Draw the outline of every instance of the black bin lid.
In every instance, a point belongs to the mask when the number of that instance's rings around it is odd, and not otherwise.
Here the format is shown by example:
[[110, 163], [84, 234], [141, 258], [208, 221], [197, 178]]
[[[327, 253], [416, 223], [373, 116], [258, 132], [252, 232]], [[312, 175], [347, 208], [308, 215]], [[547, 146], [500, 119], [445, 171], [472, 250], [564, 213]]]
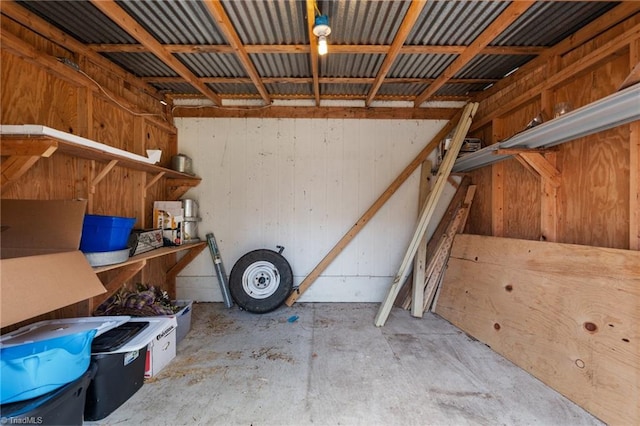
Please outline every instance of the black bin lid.
[[120, 326], [112, 329], [97, 337], [93, 340], [91, 348], [92, 353], [111, 352], [117, 350], [123, 346], [144, 329], [149, 326], [149, 322], [127, 322]]

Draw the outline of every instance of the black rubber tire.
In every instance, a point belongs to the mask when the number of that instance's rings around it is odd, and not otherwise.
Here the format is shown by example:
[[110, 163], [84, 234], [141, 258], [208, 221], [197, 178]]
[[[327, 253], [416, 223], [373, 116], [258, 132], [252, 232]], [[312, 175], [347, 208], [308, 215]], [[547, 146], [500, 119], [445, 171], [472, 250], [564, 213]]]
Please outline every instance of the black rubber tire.
[[[234, 264], [229, 279], [229, 285], [231, 296], [240, 307], [250, 312], [257, 313], [266, 313], [274, 310], [282, 304], [292, 291], [293, 285], [293, 275], [291, 267], [286, 259], [280, 254], [272, 250], [264, 249], [258, 249], [245, 254]], [[248, 276], [253, 272], [254, 281], [259, 285], [260, 268], [264, 269], [273, 282], [267, 290], [268, 296], [253, 297], [251, 292], [252, 280], [247, 279], [248, 283], [243, 283], [246, 271]]]

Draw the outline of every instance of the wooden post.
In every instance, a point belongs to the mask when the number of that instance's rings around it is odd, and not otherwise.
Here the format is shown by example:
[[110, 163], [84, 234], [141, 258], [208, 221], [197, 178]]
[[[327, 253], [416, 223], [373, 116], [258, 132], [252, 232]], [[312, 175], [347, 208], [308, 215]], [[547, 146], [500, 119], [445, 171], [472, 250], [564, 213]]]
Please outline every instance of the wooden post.
[[[558, 217], [557, 208], [558, 187], [550, 184], [548, 180], [543, 178], [540, 183], [541, 192], [540, 221], [540, 239], [546, 241], [557, 242]], [[555, 101], [555, 92], [552, 88], [542, 91], [541, 98], [541, 108], [544, 120], [548, 120], [553, 119], [553, 113]], [[561, 58], [556, 54], [548, 63], [548, 74], [557, 72], [561, 66]], [[553, 152], [544, 153], [544, 158], [549, 162], [550, 166], [557, 169], [557, 154]]]
[[[422, 306], [423, 284], [426, 278], [425, 272], [427, 257], [427, 237], [425, 234], [420, 243], [414, 260], [413, 277], [413, 284], [412, 299], [414, 302], [412, 306], [419, 304]], [[419, 198], [419, 208], [418, 215], [420, 215], [430, 192], [431, 161], [426, 160], [422, 163]]]
[[[640, 121], [635, 121], [630, 124], [629, 140], [630, 158], [630, 185], [629, 206], [630, 211], [629, 248], [632, 250], [640, 250]], [[630, 68], [634, 69], [640, 61], [640, 42], [638, 40], [630, 44]]]
[[471, 123], [472, 119], [478, 108], [478, 103], [468, 103], [464, 110], [460, 121], [457, 127], [450, 146], [440, 167], [432, 192], [430, 193], [416, 230], [408, 249], [386, 297], [381, 306], [375, 319], [375, 325], [380, 327], [384, 325], [399, 291], [404, 284], [410, 272], [410, 264], [413, 260], [419, 243], [424, 236], [428, 224], [432, 217], [450, 173]]
[[[504, 174], [505, 174], [503, 161], [492, 165], [491, 167], [492, 173], [491, 188], [492, 236], [504, 236]], [[496, 118], [492, 123], [492, 143], [498, 143], [503, 136], [503, 126], [501, 120]]]

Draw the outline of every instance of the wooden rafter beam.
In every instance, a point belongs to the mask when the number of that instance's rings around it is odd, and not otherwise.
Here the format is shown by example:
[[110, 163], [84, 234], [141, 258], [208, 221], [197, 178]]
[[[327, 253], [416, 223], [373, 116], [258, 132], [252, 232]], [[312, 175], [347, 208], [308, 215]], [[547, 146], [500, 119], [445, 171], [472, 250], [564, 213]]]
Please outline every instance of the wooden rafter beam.
[[[250, 54], [308, 54], [311, 46], [304, 44], [282, 45], [245, 45], [245, 50]], [[229, 45], [168, 44], [163, 46], [170, 52], [186, 54], [201, 53], [234, 53], [233, 48]], [[540, 55], [549, 48], [542, 46], [487, 46], [479, 53], [490, 55]], [[410, 45], [405, 45], [400, 48], [400, 54], [461, 54], [467, 46]], [[331, 53], [352, 54], [386, 54], [389, 50], [391, 45], [331, 45]], [[136, 53], [149, 52], [145, 46], [137, 44], [89, 44], [88, 47], [98, 52], [109, 53]]]
[[261, 96], [265, 104], [270, 104], [271, 100], [270, 96], [263, 83], [241, 40], [229, 18], [223, 6], [219, 0], [207, 0], [203, 3], [207, 8], [216, 22], [220, 30], [224, 35], [226, 39], [229, 43]]
[[632, 41], [640, 38], [640, 24], [636, 24], [614, 38], [608, 41], [589, 53], [562, 69], [549, 74], [547, 78], [539, 84], [528, 89], [509, 101], [501, 104], [500, 106], [492, 111], [490, 115], [486, 115], [477, 120], [472, 127], [471, 131], [476, 130], [486, 125], [492, 121], [494, 117], [499, 117], [511, 110], [530, 101], [541, 94], [545, 90], [549, 90], [554, 88], [566, 81], [605, 61], [610, 57], [616, 55], [618, 51], [626, 49]]
[[530, 1], [517, 1], [511, 3], [457, 58], [452, 64], [448, 66], [442, 74], [426, 89], [419, 95], [415, 99], [414, 106], [418, 107], [438, 91], [451, 78], [477, 55], [493, 40], [528, 9], [536, 2]]
[[193, 86], [197, 88], [200, 92], [217, 105], [221, 105], [221, 100], [219, 96], [203, 83], [192, 72], [149, 33], [129, 15], [113, 0], [91, 0], [95, 6], [129, 34], [150, 50], [155, 55]]
[[315, 23], [315, 0], [306, 0], [307, 22], [307, 26], [308, 36], [310, 41], [309, 46], [310, 61], [312, 73], [312, 77], [313, 89], [316, 106], [319, 106], [320, 102], [319, 75], [319, 69], [317, 44], [317, 40], [313, 30]]
[[[323, 77], [318, 79], [319, 84], [372, 84], [376, 78], [346, 77]], [[307, 77], [271, 77], [267, 78], [262, 78], [263, 83], [268, 84], [307, 84], [314, 83], [314, 79]], [[204, 83], [217, 84], [244, 84], [251, 83], [251, 79], [247, 78], [223, 77], [208, 77], [199, 79]], [[381, 84], [431, 84], [436, 79], [422, 78], [386, 78]], [[142, 80], [148, 83], [187, 83], [182, 77], [147, 77]], [[451, 79], [447, 84], [484, 84], [495, 83], [498, 79]]]
[[400, 53], [400, 50], [418, 18], [427, 0], [412, 0], [412, 1], [388, 51], [375, 79], [369, 91], [365, 102], [366, 106], [370, 106], [391, 67]]
[[[520, 67], [517, 72], [503, 79], [488, 90], [478, 93], [474, 100], [480, 101], [487, 98], [502, 89], [510, 85], [523, 75], [543, 65], [555, 56], [561, 56], [565, 54], [633, 15], [640, 12], [640, 2], [632, 1], [624, 1], [609, 11], [580, 29], [570, 36], [553, 46], [541, 52], [537, 57]], [[471, 130], [478, 127], [474, 125]]]
[[174, 117], [224, 117], [257, 118], [327, 118], [350, 119], [413, 119], [436, 120], [448, 120], [459, 110], [454, 108], [424, 108], [420, 109], [408, 108], [378, 107], [374, 108], [352, 107], [317, 107], [286, 106], [254, 107], [238, 107], [228, 108], [206, 107], [195, 108], [187, 106], [183, 107], [176, 105], [174, 111]]
[[[314, 100], [314, 93], [301, 93], [299, 94], [276, 94], [272, 95], [272, 99], [277, 100]], [[367, 95], [361, 95], [355, 94], [351, 95], [333, 94], [325, 94], [322, 99], [341, 100], [352, 100], [365, 101]], [[235, 100], [252, 100], [261, 99], [259, 95], [254, 93], [241, 94], [233, 93], [228, 94], [222, 94], [224, 99]], [[413, 102], [415, 96], [409, 95], [380, 95], [375, 99], [386, 101], [394, 101]], [[452, 96], [437, 96], [430, 98], [434, 101], [468, 102], [472, 95], [460, 96]], [[167, 94], [167, 98], [174, 100], [177, 99], [206, 99], [200, 95], [186, 93], [184, 94]]]

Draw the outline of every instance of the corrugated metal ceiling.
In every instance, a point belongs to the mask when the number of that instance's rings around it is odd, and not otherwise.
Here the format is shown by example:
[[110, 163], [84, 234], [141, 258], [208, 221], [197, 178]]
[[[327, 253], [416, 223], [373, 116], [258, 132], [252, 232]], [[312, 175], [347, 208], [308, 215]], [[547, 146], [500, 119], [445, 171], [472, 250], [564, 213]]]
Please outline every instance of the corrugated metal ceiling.
[[[411, 2], [406, 0], [317, 0], [318, 10], [330, 18], [329, 55], [319, 58], [316, 76], [312, 65], [307, 24], [307, 2], [300, 0], [222, 0], [223, 19], [234, 29], [241, 44], [251, 65], [245, 63], [210, 12], [205, 0], [118, 0], [114, 3], [188, 68], [194, 79], [207, 78], [222, 79], [207, 82], [208, 86], [221, 97], [265, 98], [250, 79], [252, 66], [263, 83], [267, 93], [278, 99], [314, 98], [314, 78], [319, 80], [319, 96], [361, 99], [367, 96], [411, 7]], [[375, 96], [385, 99], [409, 100], [418, 96], [458, 58], [458, 53], [468, 46], [506, 10], [512, 3], [505, 1], [453, 1], [433, 0], [425, 3], [415, 22], [408, 30], [403, 49], [391, 61], [383, 80]], [[141, 45], [133, 52], [130, 45], [144, 44], [144, 39], [137, 40], [88, 0], [56, 1], [31, 1], [19, 1], [23, 6], [137, 76], [144, 77], [159, 90], [177, 97], [199, 93], [185, 76]], [[620, 2], [554, 2], [538, 1], [490, 42], [490, 46], [543, 48], [552, 46], [615, 7]], [[453, 78], [465, 81], [451, 81], [438, 88], [435, 95], [464, 99], [489, 86], [488, 80], [497, 80], [536, 57], [536, 53], [480, 53], [458, 70]], [[435, 47], [451, 48], [447, 51], [434, 52]]]

